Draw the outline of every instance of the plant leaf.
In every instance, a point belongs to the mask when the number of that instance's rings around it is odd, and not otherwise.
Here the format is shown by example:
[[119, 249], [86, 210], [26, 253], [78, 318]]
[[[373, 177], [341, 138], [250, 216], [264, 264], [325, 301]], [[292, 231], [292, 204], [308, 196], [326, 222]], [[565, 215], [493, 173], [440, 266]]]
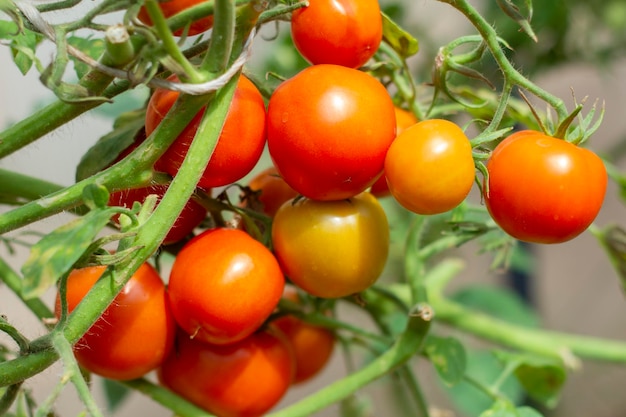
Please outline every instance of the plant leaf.
[[465, 349], [461, 343], [456, 339], [452, 337], [442, 337], [429, 335], [425, 342], [424, 352], [428, 357], [434, 366], [438, 374], [445, 384], [452, 386], [456, 384], [462, 380], [467, 366], [467, 357]]
[[115, 412], [123, 403], [128, 397], [131, 392], [128, 388], [118, 382], [103, 378], [103, 383], [102, 387], [104, 392], [105, 400], [106, 398], [107, 409], [111, 414]]
[[[96, 38], [94, 39], [78, 37], [79, 36], [72, 36], [67, 39], [68, 44], [75, 47], [92, 58], [95, 59], [99, 58], [104, 52], [105, 48], [105, 42], [101, 39]], [[91, 68], [85, 63], [71, 55], [70, 58], [73, 62], [75, 71], [78, 79], [81, 79]]]
[[419, 41], [396, 23], [384, 13], [381, 13], [383, 21], [383, 39], [402, 57], [406, 58], [416, 54], [419, 50]]
[[40, 296], [60, 278], [63, 274], [67, 273], [82, 256], [97, 235], [106, 225], [114, 213], [113, 209], [97, 209], [89, 212], [85, 215], [70, 222], [58, 228], [42, 238], [39, 242], [32, 246], [29, 258], [25, 262], [21, 269], [24, 276], [22, 295], [25, 299], [32, 299]]

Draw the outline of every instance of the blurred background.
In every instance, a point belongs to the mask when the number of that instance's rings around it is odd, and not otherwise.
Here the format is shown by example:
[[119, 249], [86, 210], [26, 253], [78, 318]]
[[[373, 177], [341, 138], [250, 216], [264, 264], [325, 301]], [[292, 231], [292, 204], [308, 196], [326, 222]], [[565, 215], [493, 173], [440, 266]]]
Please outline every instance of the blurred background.
[[[624, 109], [626, 86], [626, 4], [621, 0], [552, 0], [536, 3], [532, 23], [539, 40], [536, 44], [518, 30], [518, 26], [504, 15], [494, 1], [475, 2], [513, 48], [509, 53], [518, 68], [544, 88], [565, 100], [569, 108], [573, 107], [572, 90], [578, 99], [588, 95], [590, 104], [597, 98], [605, 102], [606, 110], [603, 124], [588, 145], [600, 154], [608, 155], [620, 166], [626, 142], [626, 119]], [[544, 328], [626, 341], [626, 302], [616, 273], [591, 234], [585, 233], [571, 242], [554, 246], [529, 246], [529, 277], [516, 281], [527, 303], [534, 308]], [[121, 97], [113, 104], [85, 115], [24, 149], [0, 161], [0, 167], [43, 178], [67, 186], [74, 182], [74, 169], [82, 154], [110, 129], [114, 116], [125, 110], [139, 107], [149, 92], [140, 88]], [[448, 5], [432, 0], [381, 1], [387, 13], [420, 40], [420, 52], [410, 62], [421, 83], [430, 82], [430, 68], [438, 49], [458, 36], [475, 33], [463, 17]], [[542, 410], [548, 417], [616, 417], [626, 415], [626, 397], [621, 393], [626, 380], [626, 368], [602, 363], [585, 362], [581, 370], [570, 374], [558, 406], [553, 410]], [[1, 47], [0, 52], [0, 93], [3, 103], [0, 107], [0, 127], [7, 126], [52, 100], [53, 96], [40, 82], [34, 70], [23, 76], [12, 63], [9, 48]], [[248, 67], [252, 71], [262, 71], [275, 67], [294, 72], [304, 64], [290, 49], [287, 25], [268, 27], [255, 41], [255, 54]], [[476, 254], [475, 248], [470, 245], [457, 253], [467, 262], [467, 270], [452, 285], [452, 291], [469, 283], [484, 282], [506, 287], [511, 285], [510, 275], [489, 270], [490, 258]], [[441, 411], [433, 416], [478, 416], [471, 410], [458, 408], [441, 385], [428, 363], [416, 360], [420, 380], [432, 407]], [[45, 330], [7, 289], [0, 285], [0, 314], [6, 314], [12, 323], [32, 338], [42, 334]], [[371, 416], [399, 416], [390, 397], [390, 384], [375, 383], [359, 394], [359, 400]], [[322, 374], [309, 383], [292, 389], [277, 408], [282, 407], [344, 375], [346, 366], [338, 348], [332, 361]], [[616, 184], [610, 184], [605, 205], [597, 220], [597, 225], [626, 224], [625, 209]], [[137, 415], [166, 416], [172, 415], [157, 404], [135, 394], [111, 414], [120, 417]], [[28, 382], [37, 400], [46, 398], [61, 372], [60, 367], [55, 366]], [[77, 416], [83, 409], [69, 385], [57, 410], [59, 416]], [[39, 223], [32, 229], [44, 232], [69, 221], [70, 215], [60, 215]], [[18, 270], [29, 252], [21, 250], [8, 260]], [[342, 411], [338, 405], [316, 414], [321, 417], [340, 416]], [[94, 390], [100, 403], [105, 404], [101, 383], [96, 377]], [[359, 315], [348, 309], [345, 313], [360, 321]], [[270, 164], [268, 160], [254, 172]]]

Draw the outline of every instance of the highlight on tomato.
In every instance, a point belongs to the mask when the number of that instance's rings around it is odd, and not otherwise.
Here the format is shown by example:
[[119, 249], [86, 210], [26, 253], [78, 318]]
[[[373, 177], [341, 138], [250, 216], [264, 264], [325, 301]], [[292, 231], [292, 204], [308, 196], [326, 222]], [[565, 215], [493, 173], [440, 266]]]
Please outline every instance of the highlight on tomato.
[[[241, 74], [218, 143], [209, 163], [198, 182], [198, 186], [205, 189], [228, 185], [241, 179], [251, 171], [260, 159], [266, 142], [266, 110], [262, 95], [253, 83], [245, 76]], [[155, 164], [155, 169], [175, 176], [181, 165], [195, 135], [205, 110], [204, 107], [185, 128]], [[146, 134], [150, 135], [164, 118], [178, 97], [178, 92], [158, 88], [149, 100], [146, 116]], [[176, 76], [170, 76], [168, 80], [177, 80]]]
[[336, 298], [351, 295], [365, 290], [377, 280], [382, 272], [387, 259], [389, 248], [389, 228], [386, 215], [380, 203], [369, 193], [365, 192], [349, 199], [330, 201], [320, 201], [308, 199], [292, 200], [283, 204], [274, 217], [272, 228], [272, 242], [275, 254], [285, 275], [296, 285], [310, 294], [324, 298]]
[[395, 136], [395, 116], [393, 103], [384, 86], [375, 78], [361, 71], [336, 65], [314, 65], [304, 70], [279, 85], [270, 98], [268, 109], [268, 149], [275, 166], [284, 180], [301, 195], [315, 200], [338, 200], [353, 197], [370, 187], [382, 173], [385, 155]]
[[166, 359], [159, 370], [158, 375], [161, 384], [211, 413], [221, 417], [257, 417], [263, 415], [278, 403], [290, 386], [294, 372], [294, 359], [291, 347], [283, 334], [271, 326], [263, 328], [242, 340], [236, 343], [224, 346], [208, 344], [182, 333], [178, 335], [175, 349]]
[[[418, 121], [417, 117], [412, 112], [397, 106], [394, 107], [396, 122], [396, 136], [403, 132], [407, 128], [417, 123]], [[370, 188], [370, 191], [375, 197], [380, 198], [385, 197], [390, 195], [390, 193], [386, 177], [383, 173]]]
[[[200, 225], [207, 215], [207, 210], [200, 204], [191, 198], [186, 204], [164, 239], [163, 244], [167, 245], [179, 242], [188, 236]], [[146, 199], [149, 195], [157, 195], [157, 205], [167, 190], [167, 185], [150, 185], [152, 186], [119, 191], [110, 194], [108, 205], [125, 207], [130, 209], [135, 202], [143, 204]], [[119, 216], [115, 216], [114, 221], [119, 221]]]
[[391, 195], [406, 209], [419, 214], [435, 214], [445, 212], [459, 205], [468, 195], [474, 182], [475, 170], [471, 144], [462, 129], [450, 121], [439, 119], [420, 121], [403, 131], [392, 144], [386, 156], [385, 165], [385, 173]]
[[483, 183], [483, 190], [486, 207], [494, 220], [506, 233], [519, 240], [535, 243], [560, 243], [573, 239], [588, 228], [601, 209], [607, 188], [608, 176], [602, 160], [592, 151], [577, 146], [564, 140], [552, 137], [538, 131], [524, 130], [512, 134], [496, 146], [487, 162], [488, 180]]
[[[171, 17], [185, 10], [201, 3], [204, 1], [213, 1], [211, 0], [166, 0], [162, 1], [159, 1], [158, 4], [165, 18]], [[187, 35], [192, 36], [203, 33], [212, 28], [213, 24], [213, 16], [206, 16], [190, 23], [188, 30]], [[152, 21], [145, 7], [142, 7], [137, 16], [141, 22], [152, 27]], [[177, 36], [181, 36], [185, 29], [179, 29], [172, 32]]]
[[227, 344], [236, 342], [248, 336], [258, 329], [275, 309], [282, 295], [285, 282], [284, 276], [276, 259], [270, 250], [246, 233], [238, 229], [216, 228], [203, 232], [186, 243], [175, 258], [169, 278], [169, 293], [173, 314], [180, 327], [195, 339], [214, 344]]
[[[176, 325], [170, 309], [164, 284], [157, 272], [151, 265], [144, 263], [136, 271], [111, 304], [73, 347], [74, 354], [79, 364], [87, 370], [104, 377], [116, 380], [128, 380], [138, 378], [157, 368], [173, 348]], [[75, 308], [105, 271], [106, 266], [92, 266], [74, 270], [68, 275], [66, 296], [69, 313]], [[60, 293], [56, 295], [55, 315], [60, 318], [61, 310]]]
[[383, 29], [381, 12], [378, 0], [310, 0], [308, 5], [293, 11], [291, 21], [291, 33], [294, 44], [303, 57], [313, 64], [335, 64], [353, 68], [357, 68], [365, 64], [376, 52], [382, 39]]

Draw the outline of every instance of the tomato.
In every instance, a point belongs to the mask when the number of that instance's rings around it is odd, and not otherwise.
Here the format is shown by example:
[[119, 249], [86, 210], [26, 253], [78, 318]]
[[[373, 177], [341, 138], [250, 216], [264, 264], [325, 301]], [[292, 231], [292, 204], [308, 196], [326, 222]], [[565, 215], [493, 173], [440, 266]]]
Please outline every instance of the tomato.
[[[79, 364], [89, 371], [107, 378], [118, 380], [128, 380], [140, 377], [158, 367], [170, 351], [173, 345], [175, 333], [175, 323], [167, 300], [165, 287], [156, 270], [148, 264], [143, 264], [135, 273], [107, 309], [74, 346], [74, 353]], [[67, 295], [68, 311], [72, 311], [79, 303], [107, 268], [103, 266], [94, 266], [71, 271], [67, 280]], [[55, 315], [60, 317], [60, 295], [56, 294]]]
[[433, 119], [420, 122], [403, 131], [396, 139], [390, 148], [385, 161], [385, 173], [391, 194], [404, 208], [419, 214], [435, 214], [445, 212], [459, 205], [469, 194], [475, 178], [475, 169], [470, 142], [462, 130], [454, 123], [444, 120]]
[[[407, 128], [417, 123], [418, 121], [417, 117], [411, 112], [396, 106], [394, 109], [396, 118], [396, 135], [398, 135]], [[389, 188], [387, 184], [386, 175], [382, 174], [371, 187], [370, 191], [375, 197], [379, 198], [388, 196], [390, 193]]]
[[169, 283], [169, 291], [173, 314], [180, 327], [196, 339], [215, 344], [226, 344], [235, 342], [244, 338], [259, 328], [275, 308], [281, 297], [284, 287], [284, 277], [275, 256], [263, 245], [241, 230], [218, 228], [205, 231], [188, 242], [177, 255], [172, 267]]
[[275, 215], [272, 227], [272, 240], [275, 253], [285, 274], [294, 284], [313, 295], [325, 298], [337, 298], [357, 293], [366, 289], [376, 281], [384, 268], [387, 259], [389, 246], [389, 233], [388, 222], [384, 211], [379, 202], [370, 193], [363, 193], [350, 199], [331, 201], [319, 201], [307, 199], [286, 202]]
[[[166, 0], [158, 2], [160, 8], [165, 17], [168, 18], [173, 16], [180, 12], [205, 1], [212, 1], [210, 0]], [[191, 23], [187, 34], [190, 36], [197, 35], [211, 29], [213, 25], [213, 16], [206, 16]], [[140, 21], [147, 25], [153, 25], [149, 15], [144, 7], [142, 7], [138, 15]], [[183, 34], [183, 29], [179, 29], [173, 32], [175, 35], [180, 36]]]
[[283, 334], [270, 327], [261, 330], [236, 343], [224, 346], [207, 344], [183, 334], [179, 335], [175, 349], [164, 362], [159, 371], [159, 380], [163, 385], [211, 413], [221, 417], [256, 417], [262, 415], [276, 404], [283, 396], [289, 387], [294, 373], [293, 353]]
[[383, 85], [375, 78], [361, 71], [336, 65], [316, 65], [306, 69], [279, 85], [270, 98], [268, 110], [268, 149], [276, 168], [285, 181], [301, 195], [318, 200], [337, 200], [353, 197], [371, 186], [382, 172], [386, 153], [395, 136], [395, 118], [393, 102]]
[[360, 67], [368, 61], [376, 52], [382, 39], [382, 21], [381, 12], [378, 0], [310, 0], [308, 6], [296, 10], [292, 13], [291, 26], [291, 33], [294, 44], [303, 57], [314, 64], [334, 64], [354, 68]]
[[[266, 112], [263, 97], [254, 84], [244, 76], [240, 76], [238, 83], [219, 141], [208, 165], [197, 185], [202, 188], [209, 188], [228, 185], [242, 178], [249, 173], [259, 160], [264, 148], [266, 140]], [[168, 173], [173, 176], [177, 173], [188, 150], [204, 113], [204, 108], [194, 118], [157, 162], [154, 166], [156, 170]], [[148, 104], [146, 117], [146, 132], [149, 136], [163, 119], [178, 97], [178, 92], [161, 89], [157, 89], [150, 99]]]
[[299, 194], [285, 182], [280, 176], [276, 168], [272, 166], [260, 172], [250, 180], [248, 187], [253, 191], [258, 193], [258, 201], [261, 205], [262, 212], [271, 217], [273, 217], [281, 205], [285, 202], [295, 197]]
[[602, 206], [608, 181], [606, 169], [601, 159], [591, 151], [574, 145], [563, 140], [551, 137], [539, 132], [527, 130], [514, 133], [496, 146], [487, 164], [487, 169], [489, 174], [488, 187], [484, 183], [484, 193], [486, 206], [494, 220], [505, 232], [517, 239], [535, 243], [561, 243], [572, 239], [584, 231], [594, 220]]
[[[181, 241], [193, 231], [203, 221], [207, 214], [207, 210], [201, 205], [195, 201], [190, 199], [187, 203], [167, 234], [163, 242], [164, 245], [172, 244]], [[109, 206], [119, 206], [131, 208], [135, 202], [143, 203], [148, 196], [156, 193], [159, 203], [168, 188], [164, 185], [151, 185], [153, 186], [120, 191], [111, 193], [109, 200]], [[119, 216], [115, 216], [117, 221]]]
[[[293, 383], [298, 384], [309, 380], [316, 375], [326, 366], [330, 359], [334, 350], [335, 342], [335, 337], [332, 331], [323, 327], [311, 324], [293, 315], [286, 315], [278, 318], [271, 323], [283, 332], [291, 345], [295, 356], [295, 374]], [[299, 298], [296, 292], [285, 290], [285, 297], [295, 302], [299, 302]]]

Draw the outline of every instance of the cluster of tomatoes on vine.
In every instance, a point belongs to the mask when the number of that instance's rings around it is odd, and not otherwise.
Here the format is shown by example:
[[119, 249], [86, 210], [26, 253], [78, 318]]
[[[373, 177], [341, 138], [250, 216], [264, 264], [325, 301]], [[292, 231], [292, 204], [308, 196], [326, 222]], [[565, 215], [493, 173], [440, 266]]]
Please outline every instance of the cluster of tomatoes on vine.
[[[336, 335], [278, 307], [287, 296], [302, 311], [319, 308], [319, 303], [304, 303], [299, 295], [306, 294], [304, 300], [335, 299], [356, 294], [374, 285], [385, 265], [389, 248], [389, 223], [378, 198], [390, 195], [408, 210], [424, 216], [450, 211], [466, 199], [477, 177], [472, 146], [461, 127], [447, 120], [417, 120], [412, 113], [395, 105], [387, 89], [374, 76], [358, 69], [373, 57], [382, 39], [382, 18], [377, 0], [311, 0], [309, 5], [293, 12], [291, 30], [295, 46], [312, 65], [278, 85], [266, 105], [256, 86], [241, 74], [217, 147], [197, 186], [203, 193], [238, 182], [255, 168], [266, 146], [274, 163], [248, 184], [264, 215], [271, 219], [270, 245], [266, 246], [247, 232], [245, 228], [211, 227], [185, 242], [177, 254], [166, 287], [156, 270], [146, 262], [135, 274], [99, 320], [75, 346], [75, 355], [85, 369], [112, 379], [134, 379], [157, 368], [160, 383], [218, 416], [259, 416], [274, 406], [293, 383], [304, 381], [319, 372], [331, 355]], [[595, 154], [538, 132], [525, 132], [513, 135], [497, 146], [487, 166], [489, 181], [484, 184], [485, 203], [496, 222], [512, 236], [529, 241], [552, 242], [568, 240], [584, 230], [598, 214], [606, 186], [606, 171]], [[201, 110], [153, 167], [174, 178], [188, 150], [202, 116]], [[207, 217], [207, 208], [191, 199], [163, 242], [173, 244], [189, 236]], [[67, 306], [71, 311], [103, 272], [105, 267], [93, 267], [72, 271], [67, 282]], [[156, 89], [148, 104], [144, 130], [149, 137], [179, 97], [177, 92]], [[163, 195], [168, 185], [155, 185], [111, 194], [110, 205], [130, 207], [151, 194]], [[190, 26], [190, 35], [207, 30], [213, 20], [209, 17]], [[165, 15], [174, 14], [183, 1], [160, 2]], [[252, 209], [244, 198], [242, 212]]]

